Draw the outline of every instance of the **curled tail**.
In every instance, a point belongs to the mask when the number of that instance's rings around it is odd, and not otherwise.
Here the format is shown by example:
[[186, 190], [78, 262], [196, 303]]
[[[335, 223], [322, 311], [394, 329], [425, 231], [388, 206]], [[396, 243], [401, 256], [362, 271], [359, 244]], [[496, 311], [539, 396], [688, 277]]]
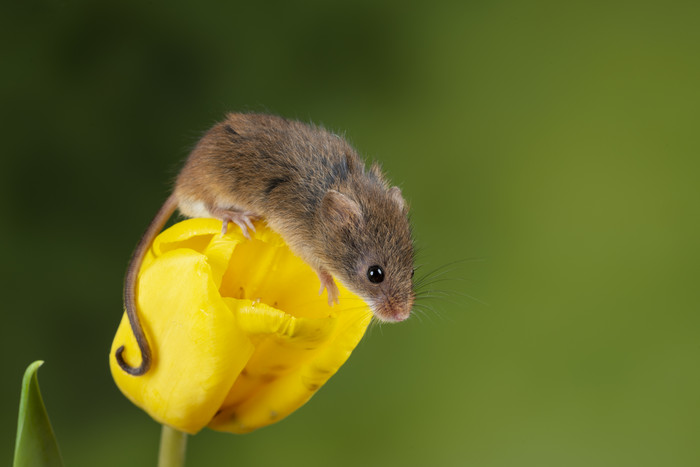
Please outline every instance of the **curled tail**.
[[136, 297], [136, 289], [138, 274], [145, 256], [153, 240], [162, 229], [177, 207], [177, 200], [172, 193], [160, 209], [141, 238], [131, 257], [125, 278], [123, 294], [124, 304], [129, 321], [140, 351], [142, 360], [138, 367], [131, 367], [124, 360], [122, 354], [124, 350], [123, 345], [118, 348], [115, 353], [116, 360], [122, 370], [131, 375], [138, 376], [145, 374], [150, 368], [152, 358], [150, 348], [137, 314]]

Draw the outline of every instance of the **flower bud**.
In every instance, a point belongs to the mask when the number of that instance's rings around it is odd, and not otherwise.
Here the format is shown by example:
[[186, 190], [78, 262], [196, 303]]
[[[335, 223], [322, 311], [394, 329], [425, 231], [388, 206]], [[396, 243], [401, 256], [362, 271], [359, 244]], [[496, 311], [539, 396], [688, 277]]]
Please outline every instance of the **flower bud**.
[[110, 368], [117, 386], [134, 403], [159, 422], [193, 435], [204, 427], [235, 433], [245, 433], [281, 420], [306, 402], [343, 364], [362, 337], [372, 317], [369, 307], [359, 298], [340, 285], [340, 305], [329, 306], [326, 297], [318, 295], [319, 281], [313, 269], [291, 252], [280, 236], [258, 222], [250, 241], [236, 227], [221, 235], [221, 222], [211, 219], [191, 219], [175, 225], [156, 238], [142, 265], [137, 286], [138, 314], [153, 354], [152, 367], [142, 376], [132, 376], [123, 371], [114, 359], [115, 350], [124, 344], [123, 358], [129, 365], [138, 366], [141, 356], [125, 313], [117, 331], [110, 355]]

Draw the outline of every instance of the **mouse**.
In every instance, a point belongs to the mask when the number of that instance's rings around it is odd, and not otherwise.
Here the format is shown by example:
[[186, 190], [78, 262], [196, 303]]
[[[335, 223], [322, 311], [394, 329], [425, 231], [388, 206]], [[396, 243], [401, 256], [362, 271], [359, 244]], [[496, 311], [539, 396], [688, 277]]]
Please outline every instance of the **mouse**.
[[293, 252], [314, 269], [320, 281], [320, 294], [326, 289], [329, 305], [338, 302], [337, 280], [368, 304], [374, 316], [382, 322], [400, 322], [409, 318], [415, 297], [413, 285], [414, 250], [408, 205], [399, 188], [391, 185], [376, 162], [367, 167], [355, 149], [342, 137], [318, 126], [273, 115], [254, 113], [229, 113], [203, 135], [191, 152], [176, 179], [174, 190], [161, 207], [136, 247], [129, 263], [124, 284], [124, 302], [127, 315], [142, 356], [141, 364], [134, 368], [123, 360], [124, 345], [114, 353], [119, 366], [129, 374], [137, 376], [147, 372], [151, 364], [151, 352], [137, 314], [136, 285], [141, 264], [153, 240], [176, 210], [186, 217], [207, 217], [222, 220], [222, 234], [234, 223], [247, 239], [255, 228], [253, 221], [262, 220], [282, 237]]

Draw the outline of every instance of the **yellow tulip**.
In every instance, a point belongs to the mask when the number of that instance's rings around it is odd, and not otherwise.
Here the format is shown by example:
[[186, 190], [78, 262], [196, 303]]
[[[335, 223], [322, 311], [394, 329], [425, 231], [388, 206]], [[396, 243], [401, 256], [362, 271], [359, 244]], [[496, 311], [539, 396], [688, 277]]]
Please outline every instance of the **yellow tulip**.
[[340, 285], [340, 305], [328, 306], [326, 297], [318, 295], [319, 281], [311, 267], [294, 255], [280, 237], [260, 222], [251, 240], [245, 239], [238, 228], [231, 228], [222, 236], [220, 222], [212, 219], [191, 219], [175, 225], [157, 236], [141, 268], [138, 285], [138, 312], [153, 353], [153, 367], [143, 376], [132, 376], [121, 370], [114, 357], [116, 348], [125, 345], [124, 358], [129, 365], [138, 366], [141, 356], [125, 313], [117, 331], [110, 355], [110, 368], [116, 384], [128, 398], [158, 422], [192, 435], [207, 426], [215, 430], [245, 433], [281, 420], [306, 402], [342, 366], [363, 335], [373, 315], [367, 305]]

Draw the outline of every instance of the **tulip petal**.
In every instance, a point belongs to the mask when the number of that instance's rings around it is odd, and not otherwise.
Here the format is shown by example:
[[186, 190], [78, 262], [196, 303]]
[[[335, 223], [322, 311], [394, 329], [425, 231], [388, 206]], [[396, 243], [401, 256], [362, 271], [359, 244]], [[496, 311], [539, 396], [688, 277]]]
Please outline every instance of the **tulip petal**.
[[361, 299], [340, 286], [340, 305], [328, 306], [327, 297], [318, 295], [319, 280], [312, 268], [291, 252], [280, 236], [259, 222], [251, 239], [246, 239], [238, 228], [231, 228], [222, 236], [220, 220], [192, 219], [175, 225], [158, 236], [146, 256], [139, 275], [138, 296], [139, 315], [153, 353], [153, 364], [150, 371], [138, 378], [121, 371], [114, 358], [114, 350], [125, 344], [124, 359], [133, 366], [141, 360], [126, 314], [115, 336], [110, 363], [113, 377], [124, 394], [158, 421], [193, 434], [206, 425], [216, 430], [245, 433], [280, 420], [304, 404], [341, 366], [362, 337], [372, 317], [371, 311]]
[[121, 390], [134, 404], [144, 409], [154, 419], [184, 432], [195, 433], [207, 424], [216, 413], [234, 381], [252, 353], [253, 349], [251, 342], [236, 324], [236, 319], [219, 295], [207, 257], [184, 247], [163, 254], [147, 268], [142, 269], [138, 289], [158, 292], [140, 293], [138, 302], [141, 320], [153, 352], [153, 366], [145, 375], [135, 377], [123, 372], [116, 362], [113, 352], [121, 345], [125, 345], [124, 359], [131, 365], [138, 364], [140, 357], [135, 340], [125, 314], [113, 343], [110, 364], [113, 377]]
[[[337, 312], [337, 317], [321, 318], [296, 318], [259, 303], [254, 309], [240, 300], [226, 301], [236, 311], [241, 328], [247, 333], [255, 344], [256, 350], [224, 402], [220, 411], [208, 427], [216, 430], [237, 433], [245, 433], [281, 420], [308, 401], [313, 395], [343, 364], [362, 337], [373, 315], [366, 306], [361, 308], [347, 306]], [[349, 293], [341, 287], [341, 296]]]

